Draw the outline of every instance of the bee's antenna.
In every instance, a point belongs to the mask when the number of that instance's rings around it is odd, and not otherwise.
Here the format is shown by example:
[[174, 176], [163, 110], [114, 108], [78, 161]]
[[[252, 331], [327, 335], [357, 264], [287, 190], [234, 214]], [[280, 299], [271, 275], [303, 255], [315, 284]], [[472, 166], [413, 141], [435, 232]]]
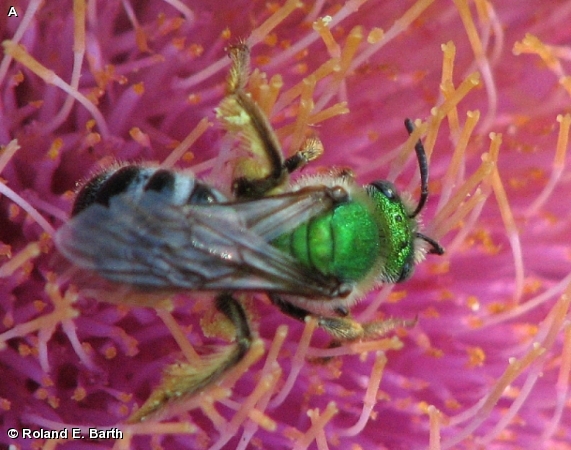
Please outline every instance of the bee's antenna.
[[423, 240], [428, 243], [432, 248], [427, 252], [431, 254], [443, 255], [445, 252], [444, 248], [435, 240], [419, 232], [418, 232], [414, 235], [418, 238]]
[[[422, 210], [428, 198], [429, 193], [428, 190], [428, 180], [429, 172], [425, 149], [421, 140], [419, 139], [415, 145], [415, 150], [417, 157], [420, 171], [421, 183], [421, 192], [419, 202], [415, 210], [409, 217], [412, 218], [416, 217]], [[410, 136], [414, 130], [414, 126], [412, 121], [408, 118], [406, 118], [404, 124]]]
[[[428, 190], [428, 180], [429, 172], [425, 149], [421, 140], [419, 139], [415, 145], [415, 150], [417, 157], [420, 171], [421, 183], [421, 193], [418, 205], [414, 211], [409, 217], [412, 218], [416, 217], [422, 210], [428, 198], [429, 193]], [[417, 231], [416, 237], [425, 241], [432, 247], [428, 252], [432, 254], [442, 255], [445, 251], [443, 247], [435, 240]], [[414, 126], [411, 120], [408, 117], [405, 121], [405, 126], [410, 136], [414, 130]]]

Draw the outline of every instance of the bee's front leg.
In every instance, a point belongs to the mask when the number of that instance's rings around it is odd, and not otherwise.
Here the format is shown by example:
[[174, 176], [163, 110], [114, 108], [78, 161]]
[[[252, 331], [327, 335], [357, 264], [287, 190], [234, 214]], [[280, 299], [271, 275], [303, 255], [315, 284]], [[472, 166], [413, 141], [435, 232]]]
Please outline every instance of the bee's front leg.
[[308, 316], [316, 318], [318, 326], [328, 332], [331, 336], [340, 341], [350, 341], [380, 337], [399, 327], [410, 327], [416, 325], [417, 319], [410, 320], [395, 318], [370, 322], [362, 324], [349, 317], [330, 317], [318, 315], [292, 304], [275, 294], [270, 294], [270, 298], [273, 304], [277, 306], [283, 313], [303, 322]]

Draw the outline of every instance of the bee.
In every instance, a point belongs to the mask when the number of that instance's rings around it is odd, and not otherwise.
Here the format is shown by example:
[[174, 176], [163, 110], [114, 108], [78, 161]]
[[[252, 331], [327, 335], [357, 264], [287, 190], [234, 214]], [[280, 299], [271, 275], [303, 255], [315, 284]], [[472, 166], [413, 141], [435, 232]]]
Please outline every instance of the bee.
[[[428, 199], [428, 163], [421, 140], [414, 145], [420, 170], [421, 194], [416, 207], [402, 199], [392, 182], [380, 180], [361, 187], [348, 170], [332, 170], [329, 174], [303, 178], [291, 186], [288, 175], [321, 155], [322, 147], [318, 138], [311, 138], [290, 158], [284, 159], [280, 144], [266, 116], [245, 89], [249, 67], [249, 49], [244, 43], [230, 48], [232, 63], [228, 77], [226, 95], [217, 109], [218, 118], [227, 131], [238, 134], [244, 148], [255, 156], [238, 165], [233, 177], [230, 197], [190, 174], [152, 166], [126, 165], [100, 173], [85, 184], [77, 194], [69, 221], [56, 232], [55, 241], [58, 251], [76, 266], [93, 272], [114, 284], [126, 285], [144, 295], [182, 291], [207, 291], [216, 293], [215, 307], [230, 320], [235, 329], [235, 342], [222, 358], [214, 358], [186, 378], [176, 364], [167, 369], [162, 385], [128, 420], [134, 422], [146, 420], [163, 408], [166, 402], [191, 395], [217, 380], [244, 357], [252, 343], [252, 332], [244, 309], [234, 292], [264, 292], [283, 313], [301, 321], [310, 316], [316, 317], [318, 325], [336, 340], [345, 341], [383, 335], [398, 326], [410, 325], [410, 320], [392, 319], [362, 324], [349, 317], [349, 308], [367, 292], [381, 284], [403, 282], [411, 276], [415, 266], [428, 253], [443, 255], [444, 249], [434, 240], [420, 232], [418, 217]], [[405, 120], [409, 135], [413, 130], [412, 121]]]

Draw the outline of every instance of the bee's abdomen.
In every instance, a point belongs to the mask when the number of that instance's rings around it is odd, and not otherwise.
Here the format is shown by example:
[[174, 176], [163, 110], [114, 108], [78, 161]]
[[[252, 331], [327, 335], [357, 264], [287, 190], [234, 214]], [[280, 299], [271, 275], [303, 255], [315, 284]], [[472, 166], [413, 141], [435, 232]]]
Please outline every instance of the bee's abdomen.
[[159, 192], [166, 197], [173, 205], [218, 203], [226, 200], [225, 196], [215, 189], [199, 181], [191, 174], [172, 171], [155, 167], [145, 167], [134, 165], [127, 165], [114, 170], [103, 172], [90, 179], [78, 192], [72, 210], [73, 217], [93, 204], [100, 204], [109, 207], [109, 201], [115, 196], [122, 194], [130, 195], [135, 201], [145, 195], [149, 191]]
[[340, 280], [349, 282], [361, 280], [377, 266], [380, 252], [380, 241], [378, 225], [371, 214], [367, 207], [357, 202], [350, 202], [339, 205], [331, 211], [313, 218], [289, 233], [283, 235], [272, 242], [274, 246], [296, 258], [299, 262], [309, 269], [318, 271], [327, 276], [333, 276]]

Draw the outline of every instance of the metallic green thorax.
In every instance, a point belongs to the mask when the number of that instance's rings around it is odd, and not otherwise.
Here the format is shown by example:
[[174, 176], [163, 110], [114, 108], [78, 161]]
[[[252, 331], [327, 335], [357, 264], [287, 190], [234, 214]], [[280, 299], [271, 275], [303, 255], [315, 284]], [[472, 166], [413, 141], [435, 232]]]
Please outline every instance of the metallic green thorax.
[[406, 208], [399, 198], [389, 198], [382, 192], [369, 185], [365, 198], [354, 198], [348, 202], [337, 205], [333, 210], [315, 217], [291, 232], [279, 237], [271, 243], [281, 250], [290, 254], [310, 269], [318, 270], [325, 275], [334, 276], [345, 282], [358, 282], [369, 276], [374, 269], [376, 281], [391, 282], [397, 281], [414, 256], [414, 234], [416, 227], [416, 220], [409, 219]]

